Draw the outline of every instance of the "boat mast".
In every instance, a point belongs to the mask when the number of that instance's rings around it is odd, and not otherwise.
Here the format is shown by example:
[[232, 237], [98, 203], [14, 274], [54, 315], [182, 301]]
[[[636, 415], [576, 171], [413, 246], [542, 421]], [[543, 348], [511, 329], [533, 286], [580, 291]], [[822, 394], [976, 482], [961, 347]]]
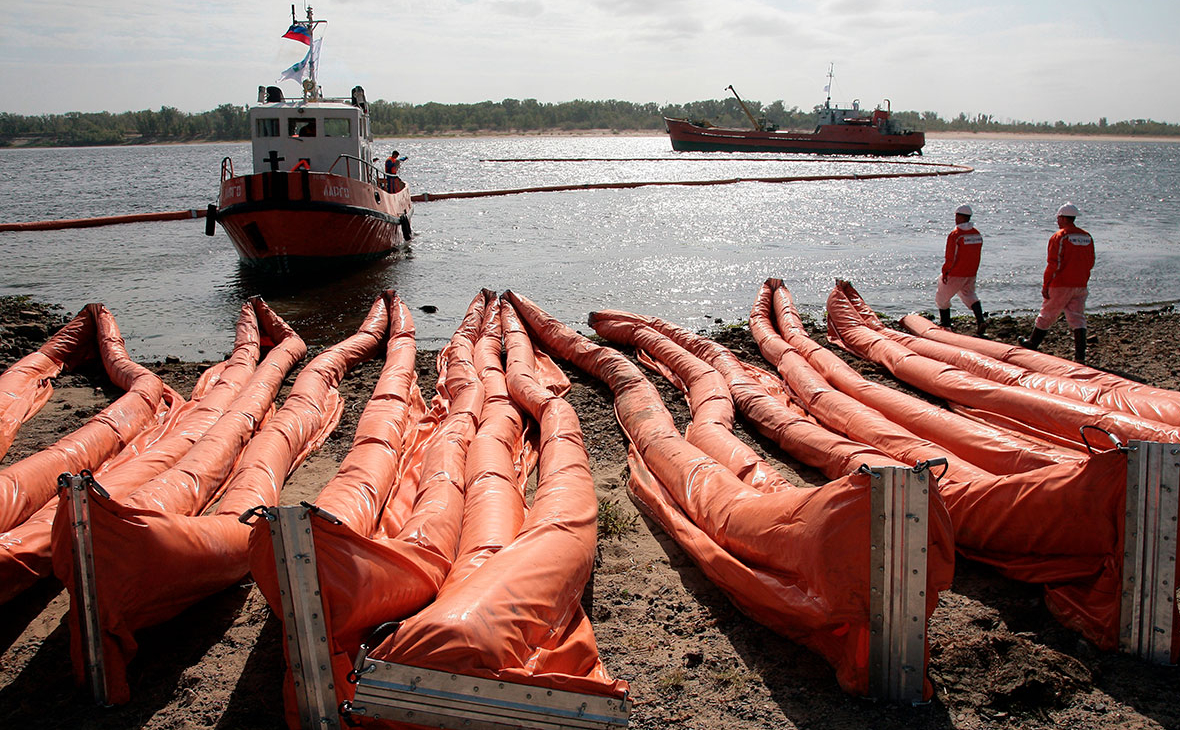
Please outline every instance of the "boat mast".
[[825, 100], [825, 109], [830, 109], [831, 89], [834, 72], [834, 63], [829, 63], [828, 82], [826, 89], [827, 96]]
[[762, 124], [756, 119], [736, 91], [732, 85], [725, 87], [732, 92], [745, 113], [757, 131], [765, 131]]
[[[307, 19], [305, 23], [309, 35], [308, 76], [302, 83], [305, 101], [319, 101], [319, 88], [316, 76], [316, 58], [314, 42], [315, 25], [328, 22], [324, 20], [313, 20], [313, 9], [309, 4], [306, 8]], [[292, 3], [292, 24], [299, 24], [295, 14], [295, 5]]]

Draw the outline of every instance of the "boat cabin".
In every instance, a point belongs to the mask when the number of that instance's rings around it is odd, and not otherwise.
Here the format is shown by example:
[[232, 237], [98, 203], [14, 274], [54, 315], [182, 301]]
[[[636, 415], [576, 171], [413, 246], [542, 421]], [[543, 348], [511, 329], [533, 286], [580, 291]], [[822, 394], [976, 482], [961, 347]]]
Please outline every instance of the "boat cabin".
[[373, 140], [364, 93], [360, 87], [354, 88], [352, 99], [285, 100], [277, 87], [260, 88], [260, 104], [250, 110], [249, 120], [251, 131], [253, 168], [255, 173], [271, 171], [290, 171], [306, 167], [312, 171], [326, 172], [372, 182]]
[[816, 129], [828, 125], [846, 125], [875, 127], [883, 134], [902, 134], [906, 131], [892, 120], [890, 105], [886, 99], [886, 109], [875, 108], [870, 116], [866, 116], [866, 112], [861, 109], [859, 100], [854, 100], [848, 109], [831, 104], [830, 100], [823, 106], [818, 108], [818, 123]]

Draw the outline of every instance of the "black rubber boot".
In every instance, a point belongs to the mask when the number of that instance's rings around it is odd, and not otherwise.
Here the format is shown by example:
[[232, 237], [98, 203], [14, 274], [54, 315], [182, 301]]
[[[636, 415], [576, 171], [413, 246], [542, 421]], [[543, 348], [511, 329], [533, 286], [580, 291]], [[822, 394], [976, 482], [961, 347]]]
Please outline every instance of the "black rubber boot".
[[986, 334], [987, 324], [985, 314], [983, 311], [981, 302], [977, 302], [970, 306], [976, 318], [977, 326], [976, 334], [981, 337]]
[[940, 321], [940, 326], [947, 328], [951, 327], [950, 309], [948, 308], [946, 309], [939, 309]]
[[1086, 351], [1086, 342], [1087, 330], [1083, 328], [1073, 330], [1074, 338], [1074, 360], [1080, 364], [1084, 364]]
[[1031, 336], [1027, 338], [1021, 337], [1017, 339], [1020, 345], [1029, 349], [1037, 350], [1047, 334], [1047, 330], [1039, 329], [1034, 326]]

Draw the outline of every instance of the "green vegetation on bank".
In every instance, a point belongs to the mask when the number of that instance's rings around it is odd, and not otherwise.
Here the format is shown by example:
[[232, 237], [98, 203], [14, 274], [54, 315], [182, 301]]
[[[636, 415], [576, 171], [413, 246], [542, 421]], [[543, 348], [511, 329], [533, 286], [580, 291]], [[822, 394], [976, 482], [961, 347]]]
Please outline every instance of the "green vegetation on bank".
[[[597, 129], [662, 131], [664, 116], [707, 120], [719, 126], [744, 127], [750, 123], [735, 99], [710, 100], [662, 106], [650, 102], [642, 104], [616, 100], [543, 103], [533, 99], [506, 99], [468, 104], [410, 104], [377, 100], [370, 107], [376, 136], [405, 136], [485, 132], [575, 131]], [[192, 114], [169, 107], [124, 113], [98, 112], [27, 116], [0, 112], [0, 145], [59, 146], [110, 145], [156, 142], [204, 141], [233, 141], [249, 139], [249, 128], [246, 107], [224, 104], [210, 111]], [[1180, 125], [1143, 119], [1108, 122], [1105, 117], [1091, 123], [998, 121], [991, 115], [962, 113], [947, 121], [934, 112], [900, 111], [893, 116], [906, 127], [928, 131], [943, 131], [1180, 136]], [[817, 108], [806, 112], [779, 100], [767, 105], [747, 100], [752, 112], [783, 129], [811, 130], [815, 123]]]

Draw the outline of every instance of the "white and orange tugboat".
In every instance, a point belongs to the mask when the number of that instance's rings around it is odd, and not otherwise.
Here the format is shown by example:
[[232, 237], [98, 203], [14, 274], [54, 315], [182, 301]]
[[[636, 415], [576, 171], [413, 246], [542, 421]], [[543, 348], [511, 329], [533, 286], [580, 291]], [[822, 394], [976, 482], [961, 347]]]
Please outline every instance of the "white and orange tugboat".
[[303, 98], [287, 100], [278, 86], [259, 87], [258, 105], [249, 111], [253, 174], [238, 175], [229, 156], [222, 161], [219, 203], [211, 205], [205, 233], [214, 235], [214, 221], [221, 223], [245, 264], [273, 273], [349, 264], [386, 257], [404, 247], [411, 235], [411, 193], [400, 179], [375, 166], [372, 132], [364, 90], [355, 86], [349, 98], [325, 98], [316, 80], [319, 42], [314, 36], [316, 26], [327, 21], [314, 20], [309, 6], [305, 22], [295, 20], [285, 36], [309, 45], [306, 57], [283, 73], [283, 78], [302, 80]]

